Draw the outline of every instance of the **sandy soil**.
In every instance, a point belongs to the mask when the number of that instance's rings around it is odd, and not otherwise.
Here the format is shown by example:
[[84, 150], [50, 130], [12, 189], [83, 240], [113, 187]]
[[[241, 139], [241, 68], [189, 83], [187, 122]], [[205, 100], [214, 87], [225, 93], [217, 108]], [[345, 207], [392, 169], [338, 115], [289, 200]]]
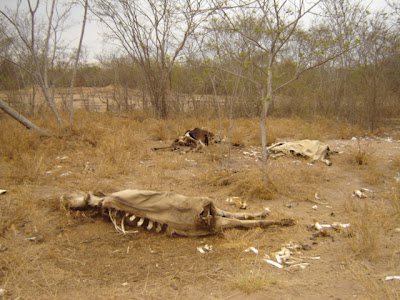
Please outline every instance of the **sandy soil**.
[[[54, 170], [51, 181], [38, 184], [0, 182], [7, 193], [0, 196], [0, 216], [3, 230], [0, 234], [0, 288], [4, 299], [319, 299], [400, 299], [400, 281], [383, 281], [386, 275], [400, 275], [400, 233], [394, 229], [400, 226], [398, 217], [394, 216], [388, 192], [399, 184], [394, 178], [400, 170], [394, 170], [390, 163], [400, 154], [400, 142], [371, 139], [361, 142], [379, 161], [377, 174], [384, 174], [381, 180], [369, 177], [370, 169], [352, 165], [348, 161], [358, 147], [357, 142], [349, 140], [333, 140], [328, 142], [331, 148], [340, 152], [332, 158], [333, 165], [329, 167], [322, 163], [310, 164], [305, 160], [285, 157], [270, 161], [269, 169], [275, 181], [284, 181], [288, 188], [275, 194], [273, 200], [260, 200], [248, 199], [248, 211], [255, 211], [267, 205], [272, 211], [271, 218], [292, 217], [298, 222], [295, 226], [286, 228], [275, 227], [245, 231], [229, 230], [220, 235], [200, 238], [171, 237], [142, 230], [135, 234], [122, 235], [116, 232], [110, 222], [88, 212], [70, 212], [59, 207], [59, 196], [81, 185], [73, 174], [84, 171], [84, 162], [80, 161], [79, 149], [67, 150], [57, 155], [68, 157], [61, 161], [52, 156], [55, 165], [62, 165], [61, 170]], [[211, 161], [208, 153], [152, 152], [146, 159], [133, 166], [131, 173], [110, 178], [97, 178], [96, 188], [102, 187], [108, 192], [129, 188], [168, 190], [190, 195], [203, 195], [211, 197], [224, 209], [237, 210], [225, 202], [226, 196], [233, 196], [230, 186], [205, 184], [203, 178], [222, 167], [236, 173], [259, 168], [259, 164], [254, 157], [242, 153], [246, 148], [232, 150], [230, 159]], [[289, 243], [300, 245], [302, 249], [294, 250], [292, 255], [308, 264], [304, 269], [286, 266], [281, 270], [264, 262], [265, 254], [273, 258], [273, 254]], [[316, 222], [331, 224], [335, 222], [349, 223], [351, 228], [339, 230], [327, 230], [326, 235], [315, 236], [316, 231], [308, 226]], [[352, 191], [362, 188], [370, 189], [365, 199], [352, 198]], [[201, 255], [196, 248], [205, 244], [213, 245], [213, 251]], [[17, 201], [25, 201], [24, 211], [18, 211]], [[252, 246], [258, 249], [258, 254], [243, 251]], [[93, 181], [95, 174], [87, 170], [86, 176]], [[149, 141], [147, 148], [156, 145], [155, 141]], [[73, 175], [64, 175], [67, 169]]]

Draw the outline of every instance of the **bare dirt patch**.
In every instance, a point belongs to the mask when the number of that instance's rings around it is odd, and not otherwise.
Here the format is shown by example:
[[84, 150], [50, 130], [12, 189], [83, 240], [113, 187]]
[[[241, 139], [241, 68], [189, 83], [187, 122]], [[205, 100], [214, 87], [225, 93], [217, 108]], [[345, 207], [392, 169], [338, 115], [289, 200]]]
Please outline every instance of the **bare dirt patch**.
[[[280, 139], [313, 138], [317, 136], [340, 153], [332, 158], [333, 165], [329, 167], [322, 163], [309, 164], [302, 158], [285, 157], [270, 161], [268, 168], [274, 189], [265, 191], [260, 180], [260, 161], [242, 152], [257, 151], [257, 120], [237, 120], [232, 138], [245, 141], [245, 148], [237, 149], [216, 144], [202, 153], [150, 152], [151, 147], [169, 143], [178, 133], [195, 126], [205, 125], [209, 130], [227, 132], [228, 122], [207, 121], [203, 120], [171, 120], [167, 122], [119, 118], [104, 114], [80, 114], [76, 131], [61, 138], [40, 139], [6, 118], [0, 121], [0, 188], [8, 191], [0, 197], [0, 288], [4, 290], [4, 299], [39, 299], [176, 299], [322, 299], [397, 299], [400, 294], [400, 281], [384, 281], [385, 276], [400, 275], [400, 233], [396, 230], [400, 225], [400, 141], [375, 138], [363, 139], [359, 142], [350, 139], [356, 132], [350, 128], [333, 128], [331, 132], [321, 132], [319, 124], [297, 125], [299, 120], [274, 120], [270, 125], [273, 135]], [[67, 211], [59, 207], [59, 195], [76, 190], [99, 190], [111, 192], [128, 188], [137, 188], [174, 191], [182, 194], [211, 196], [222, 209], [237, 210], [225, 202], [226, 197], [239, 195], [247, 200], [249, 212], [267, 206], [272, 210], [272, 217], [292, 217], [298, 222], [294, 227], [227, 231], [220, 235], [201, 238], [170, 237], [141, 230], [136, 234], [119, 235], [110, 222], [88, 212]], [[304, 246], [295, 254], [309, 264], [305, 269], [278, 269], [264, 262], [265, 254], [271, 255], [289, 242]], [[329, 230], [322, 236], [308, 226], [315, 223], [330, 224], [334, 222], [350, 223], [349, 229]], [[352, 192], [360, 187], [371, 190], [363, 200], [353, 196]], [[206, 244], [213, 245], [213, 252], [201, 254], [195, 248]], [[362, 165], [357, 158], [360, 148], [365, 152]], [[243, 251], [252, 246], [258, 249], [258, 254]]]

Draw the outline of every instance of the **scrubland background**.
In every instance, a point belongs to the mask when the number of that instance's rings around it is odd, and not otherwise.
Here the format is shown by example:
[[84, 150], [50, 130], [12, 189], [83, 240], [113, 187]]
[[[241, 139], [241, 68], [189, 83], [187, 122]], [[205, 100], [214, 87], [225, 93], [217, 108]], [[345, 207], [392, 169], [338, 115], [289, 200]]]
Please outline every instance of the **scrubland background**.
[[[143, 41], [132, 51], [122, 51], [124, 44], [108, 32], [108, 42], [116, 44], [115, 52], [99, 55], [94, 62], [87, 62], [89, 46], [79, 45], [82, 54], [60, 37], [64, 27], [55, 25], [70, 20], [71, 10], [50, 19], [50, 14], [36, 15], [20, 2], [20, 10], [0, 8], [0, 104], [16, 111], [14, 119], [0, 110], [0, 189], [8, 191], [0, 196], [0, 298], [9, 299], [305, 299], [400, 299], [399, 281], [385, 281], [386, 276], [400, 275], [400, 80], [399, 5], [389, 0], [386, 10], [372, 12], [359, 1], [316, 1], [320, 10], [313, 21], [302, 23], [294, 12], [304, 6], [276, 9], [276, 4], [293, 5], [292, 1], [243, 1], [243, 5], [202, 10], [182, 4], [215, 3], [207, 1], [133, 1], [117, 13], [150, 13], [171, 20], [164, 27], [142, 32]], [[272, 218], [291, 217], [297, 221], [293, 227], [227, 231], [216, 236], [197, 238], [173, 238], [139, 229], [138, 234], [118, 235], [110, 222], [91, 211], [69, 211], [59, 205], [59, 196], [77, 190], [111, 192], [130, 188], [173, 191], [186, 195], [211, 197], [222, 209], [239, 211], [224, 200], [235, 195], [248, 201], [248, 212], [270, 207]], [[318, 139], [328, 144], [334, 152], [331, 166], [297, 157], [283, 157], [262, 162], [260, 121], [266, 125], [267, 143], [300, 139]], [[200, 152], [152, 151], [153, 147], [168, 145], [177, 137], [193, 127], [202, 127], [224, 137], [227, 143], [212, 145]], [[292, 255], [310, 264], [304, 269], [277, 269], [263, 261], [287, 244], [299, 245]], [[100, 11], [113, 18], [112, 7], [119, 8], [125, 1], [114, 1], [114, 6], [103, 6], [107, 0], [95, 0], [89, 7], [89, 17], [99, 17]], [[318, 235], [312, 225], [316, 222], [327, 224], [338, 222], [351, 224], [348, 229], [330, 230]], [[18, 116], [24, 116], [46, 132], [28, 129], [17, 122]], [[204, 255], [195, 250], [205, 244], [213, 245], [213, 251]], [[84, 8], [89, 2], [48, 2]], [[352, 196], [353, 190], [367, 188], [365, 199]], [[186, 35], [181, 24], [188, 24], [188, 38], [180, 49], [178, 41]], [[152, 28], [133, 22], [123, 30]], [[122, 24], [111, 19], [107, 20], [114, 29]], [[259, 253], [245, 252], [252, 245]], [[139, 10], [141, 4], [154, 10]], [[254, 10], [253, 3], [264, 4]], [[277, 52], [274, 43], [282, 45]], [[154, 40], [154, 32], [161, 34]]]

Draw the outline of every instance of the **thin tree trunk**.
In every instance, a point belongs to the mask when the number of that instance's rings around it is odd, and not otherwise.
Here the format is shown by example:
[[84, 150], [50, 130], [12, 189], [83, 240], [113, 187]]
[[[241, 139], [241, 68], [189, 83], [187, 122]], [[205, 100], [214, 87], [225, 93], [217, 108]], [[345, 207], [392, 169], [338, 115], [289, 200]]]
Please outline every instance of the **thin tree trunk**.
[[16, 120], [28, 129], [33, 129], [33, 130], [38, 132], [40, 135], [45, 136], [51, 136], [51, 134], [45, 130], [37, 126], [29, 120], [16, 111], [7, 104], [7, 103], [0, 99], [0, 109], [1, 109], [6, 113]]
[[67, 105], [69, 113], [69, 121], [71, 129], [73, 127], [74, 119], [74, 112], [73, 101], [74, 103], [73, 97], [74, 87], [77, 70], [78, 65], [82, 46], [85, 29], [87, 16], [88, 4], [88, 0], [85, 0], [84, 9], [84, 15], [82, 23], [81, 33], [78, 47], [75, 59], [72, 77], [71, 79], [68, 97]]
[[62, 120], [58, 112], [54, 98], [50, 95], [49, 90], [50, 89], [48, 79], [48, 59], [49, 44], [54, 13], [56, 1], [52, 0], [50, 14], [48, 22], [49, 22], [47, 30], [47, 35], [46, 35], [43, 58], [43, 74], [40, 78], [41, 85], [44, 96], [51, 110], [55, 116], [58, 124], [62, 127]]
[[262, 147], [262, 167], [263, 179], [266, 185], [269, 183], [268, 170], [267, 171], [268, 161], [267, 139], [268, 135], [266, 125], [267, 115], [269, 106], [272, 100], [272, 62], [270, 59], [267, 72], [267, 79], [266, 96], [265, 93], [265, 88], [263, 87], [261, 88], [262, 110], [260, 120], [261, 137]]

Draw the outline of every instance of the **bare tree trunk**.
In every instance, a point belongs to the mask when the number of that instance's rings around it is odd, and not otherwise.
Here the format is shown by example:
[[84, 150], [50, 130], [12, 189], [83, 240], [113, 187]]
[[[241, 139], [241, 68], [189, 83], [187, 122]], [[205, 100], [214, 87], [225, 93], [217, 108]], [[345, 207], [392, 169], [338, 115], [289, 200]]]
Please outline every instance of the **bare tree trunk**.
[[88, 0], [85, 0], [84, 7], [84, 15], [82, 23], [81, 33], [78, 47], [76, 55], [74, 64], [72, 77], [71, 79], [68, 97], [67, 105], [69, 113], [69, 119], [70, 127], [73, 127], [74, 119], [74, 109], [73, 104], [74, 100], [73, 97], [75, 80], [79, 61], [80, 55], [86, 24], [88, 5]]
[[45, 136], [51, 136], [51, 134], [45, 130], [37, 126], [19, 113], [9, 106], [7, 103], [0, 99], [0, 109], [1, 109], [6, 113], [16, 120], [28, 129], [32, 129], [38, 132], [40, 135]]

